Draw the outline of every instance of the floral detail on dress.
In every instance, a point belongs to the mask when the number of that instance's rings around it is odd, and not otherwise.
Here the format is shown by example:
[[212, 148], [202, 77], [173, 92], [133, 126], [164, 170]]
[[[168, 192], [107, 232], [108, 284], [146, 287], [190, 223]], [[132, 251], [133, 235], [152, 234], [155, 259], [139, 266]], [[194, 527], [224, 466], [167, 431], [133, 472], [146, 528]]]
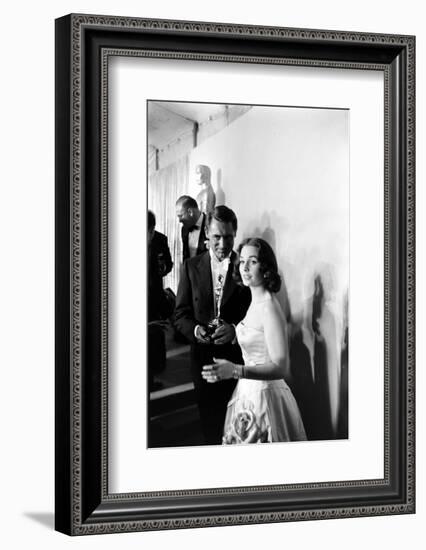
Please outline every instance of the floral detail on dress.
[[[257, 380], [241, 378], [238, 382], [233, 394], [228, 404], [223, 433], [223, 444], [233, 444], [299, 441], [306, 440], [306, 434], [296, 401], [290, 389], [284, 379], [270, 380]], [[246, 366], [269, 364], [271, 360], [267, 348], [263, 330], [246, 325], [243, 321], [238, 324], [236, 328], [237, 337], [242, 351], [244, 362]]]
[[235, 413], [230, 423], [229, 428], [223, 437], [223, 444], [263, 443], [268, 442], [268, 430], [262, 430], [256, 417], [253, 404], [249, 403], [246, 407]]

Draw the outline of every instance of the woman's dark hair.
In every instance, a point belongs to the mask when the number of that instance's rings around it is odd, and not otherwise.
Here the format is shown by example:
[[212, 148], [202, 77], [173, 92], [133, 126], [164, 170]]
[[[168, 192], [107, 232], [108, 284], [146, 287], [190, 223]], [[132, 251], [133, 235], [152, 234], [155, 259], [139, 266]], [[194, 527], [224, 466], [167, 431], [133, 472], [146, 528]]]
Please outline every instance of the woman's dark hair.
[[281, 278], [278, 272], [278, 267], [276, 258], [273, 250], [269, 244], [264, 240], [260, 238], [247, 238], [241, 242], [238, 248], [238, 257], [234, 267], [234, 280], [239, 284], [243, 285], [239, 269], [239, 258], [241, 251], [244, 246], [255, 246], [258, 250], [258, 259], [264, 279], [264, 286], [266, 290], [276, 293], [281, 289]]

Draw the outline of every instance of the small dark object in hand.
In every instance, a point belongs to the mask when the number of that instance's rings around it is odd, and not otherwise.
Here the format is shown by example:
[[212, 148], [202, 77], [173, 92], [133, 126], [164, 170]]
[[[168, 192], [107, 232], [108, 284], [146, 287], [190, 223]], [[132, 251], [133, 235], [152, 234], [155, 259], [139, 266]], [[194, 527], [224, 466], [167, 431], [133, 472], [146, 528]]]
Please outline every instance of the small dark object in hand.
[[208, 324], [205, 328], [206, 328], [207, 335], [211, 338], [217, 328], [223, 324], [223, 320], [217, 317], [214, 317]]

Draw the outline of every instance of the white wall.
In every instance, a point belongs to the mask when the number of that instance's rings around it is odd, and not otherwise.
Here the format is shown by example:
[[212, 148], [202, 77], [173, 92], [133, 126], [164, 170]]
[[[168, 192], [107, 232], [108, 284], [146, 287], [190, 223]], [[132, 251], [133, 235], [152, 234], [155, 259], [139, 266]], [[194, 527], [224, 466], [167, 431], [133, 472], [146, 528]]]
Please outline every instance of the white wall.
[[[249, 112], [192, 151], [190, 155], [190, 175], [194, 173], [196, 164], [208, 164], [212, 171], [212, 184], [219, 198], [217, 204], [225, 204], [236, 211], [239, 224], [236, 245], [247, 237], [264, 237], [274, 248], [280, 268], [283, 272], [293, 314], [301, 313], [306, 296], [304, 287], [306, 279], [310, 279], [313, 293], [313, 274], [325, 264], [335, 268], [335, 290], [339, 296], [348, 290], [349, 264], [349, 110], [336, 110], [254, 106]], [[193, 176], [189, 194], [196, 197], [197, 189]]]
[[0, 234], [2, 239], [0, 363], [2, 367], [0, 410], [2, 422], [1, 485], [1, 542], [3, 548], [34, 548], [59, 549], [67, 547], [119, 548], [211, 548], [239, 546], [256, 549], [268, 543], [281, 547], [296, 548], [358, 549], [363, 546], [398, 550], [403, 547], [421, 548], [420, 540], [424, 540], [425, 506], [425, 398], [425, 338], [419, 338], [417, 383], [418, 399], [417, 415], [418, 515], [238, 527], [93, 537], [73, 540], [52, 531], [53, 495], [53, 260], [53, 119], [54, 91], [53, 56], [53, 19], [73, 11], [154, 17], [397, 33], [417, 34], [417, 137], [419, 157], [417, 165], [418, 189], [418, 334], [423, 335], [425, 330], [424, 285], [419, 284], [426, 279], [424, 250], [425, 218], [425, 162], [422, 154], [425, 149], [425, 75], [426, 33], [421, 1], [377, 1], [359, 0], [356, 4], [330, 0], [305, 0], [284, 4], [269, 0], [254, 3], [223, 0], [207, 3], [192, 0], [162, 1], [152, 4], [128, 1], [87, 0], [84, 4], [62, 0], [52, 3], [8, 3], [3, 6], [1, 116], [2, 160]]
[[217, 196], [217, 204], [225, 204], [236, 212], [239, 225], [236, 245], [246, 237], [263, 237], [273, 246], [284, 283], [279, 295], [287, 314], [291, 312], [291, 319], [303, 325], [304, 344], [310, 352], [313, 372], [314, 341], [312, 331], [312, 297], [314, 293], [314, 278], [319, 275], [324, 286], [327, 302], [333, 306], [333, 335], [326, 337], [328, 349], [336, 350], [334, 354], [328, 354], [329, 404], [334, 431], [337, 435], [340, 387], [340, 360], [347, 318], [347, 299], [349, 288], [349, 110], [253, 106], [250, 111], [217, 134], [208, 139], [190, 152], [190, 195], [197, 196], [197, 185], [194, 180], [195, 165], [208, 164], [212, 172], [212, 184]]

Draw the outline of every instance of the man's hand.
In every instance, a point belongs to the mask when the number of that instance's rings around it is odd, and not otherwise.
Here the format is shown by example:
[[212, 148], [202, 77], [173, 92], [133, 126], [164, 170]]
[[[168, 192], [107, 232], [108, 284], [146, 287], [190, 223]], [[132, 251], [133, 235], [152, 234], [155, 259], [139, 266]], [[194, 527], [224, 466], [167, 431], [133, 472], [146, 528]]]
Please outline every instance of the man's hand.
[[222, 324], [218, 326], [218, 327], [212, 335], [211, 338], [215, 345], [220, 345], [228, 343], [233, 341], [235, 337], [235, 326], [224, 321], [222, 321]]
[[196, 328], [195, 333], [195, 337], [198, 343], [205, 344], [210, 344], [211, 340], [205, 327], [198, 325]]

